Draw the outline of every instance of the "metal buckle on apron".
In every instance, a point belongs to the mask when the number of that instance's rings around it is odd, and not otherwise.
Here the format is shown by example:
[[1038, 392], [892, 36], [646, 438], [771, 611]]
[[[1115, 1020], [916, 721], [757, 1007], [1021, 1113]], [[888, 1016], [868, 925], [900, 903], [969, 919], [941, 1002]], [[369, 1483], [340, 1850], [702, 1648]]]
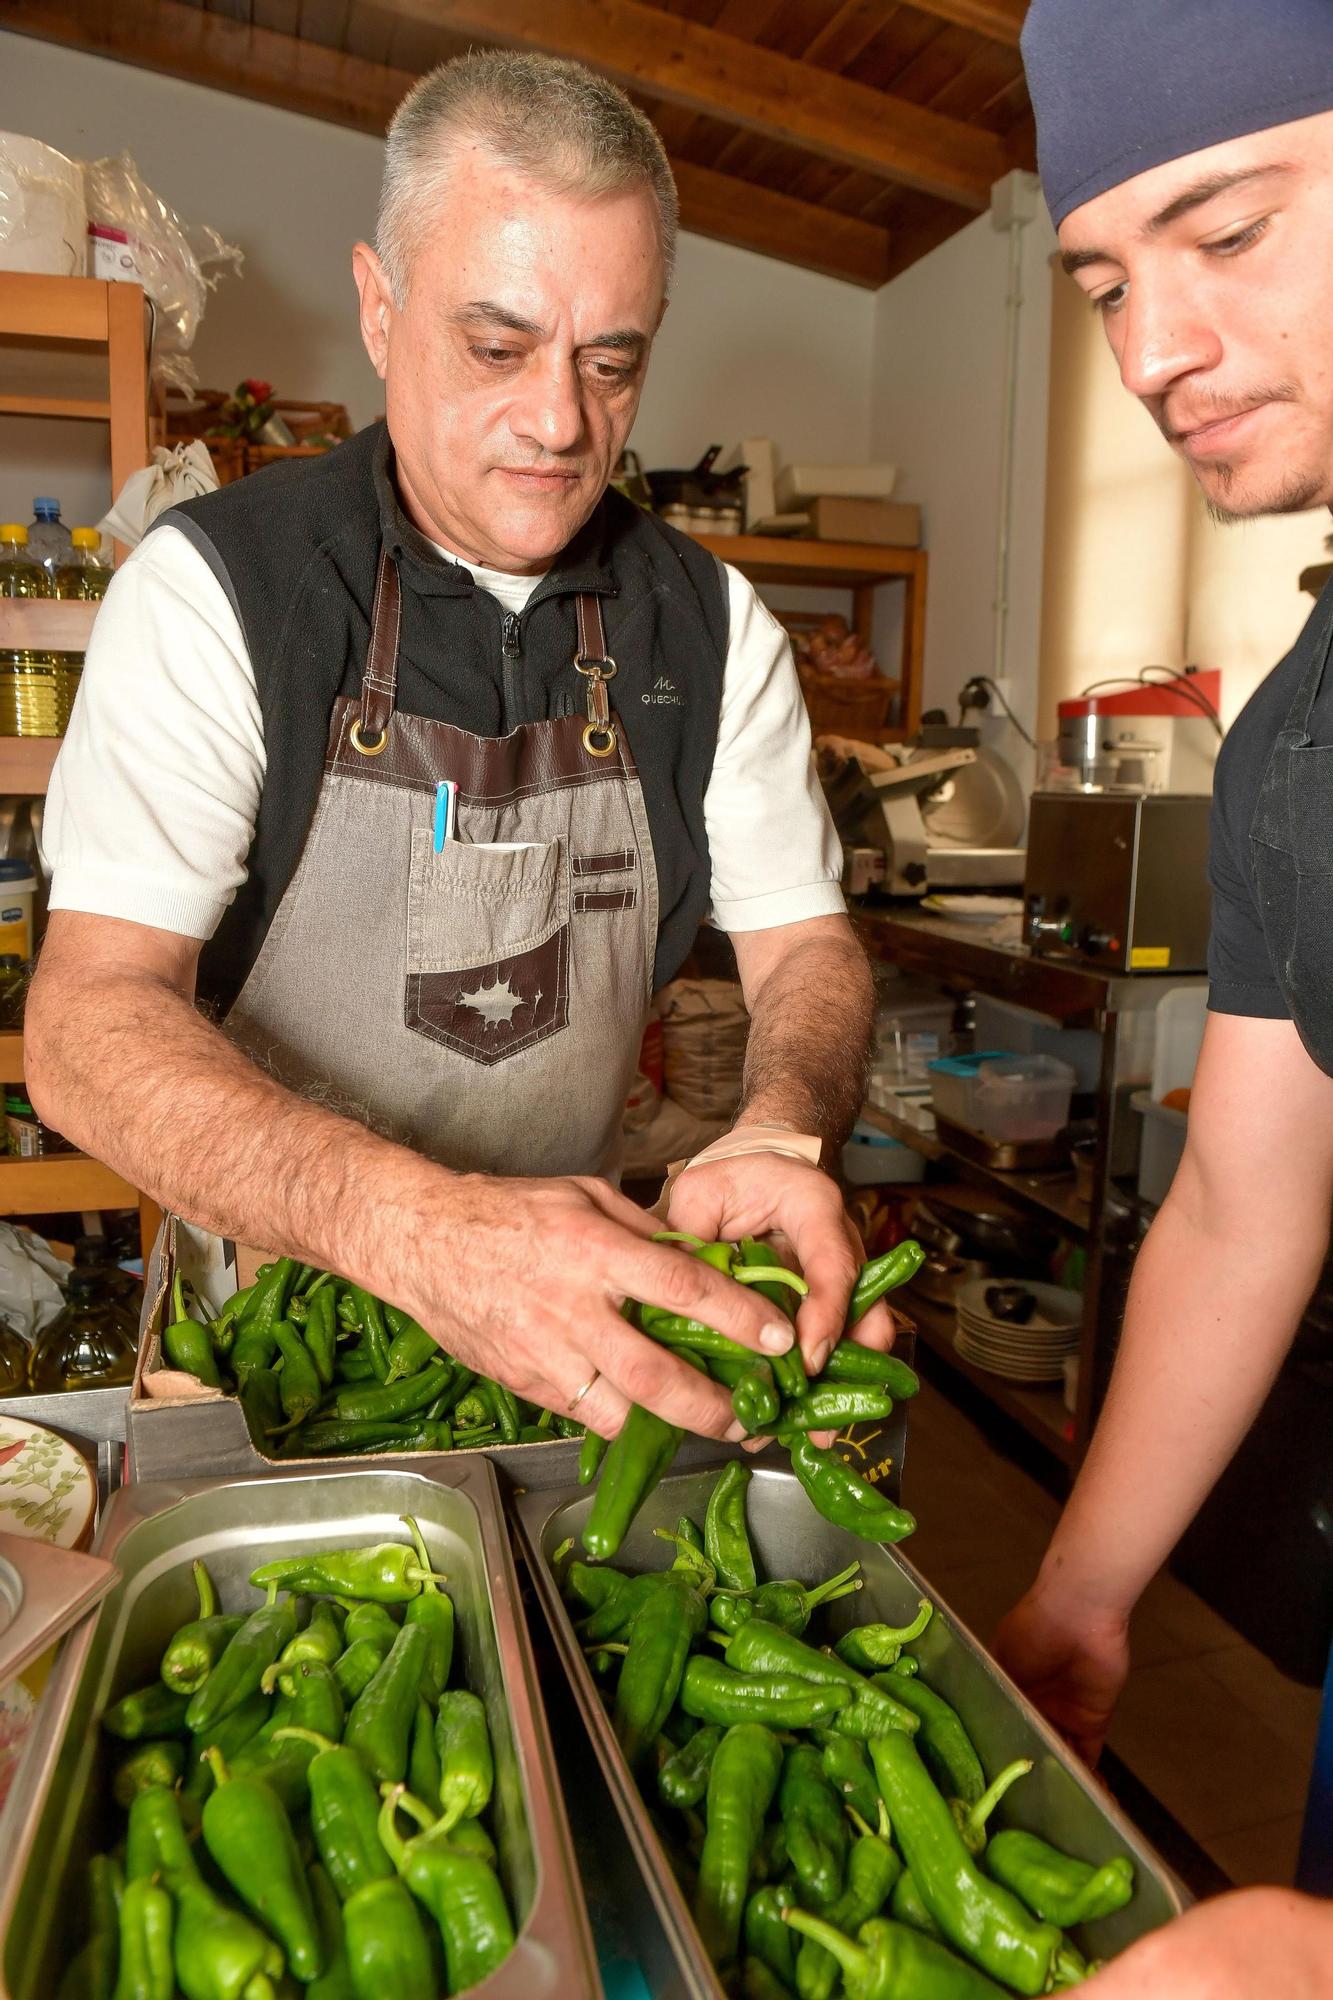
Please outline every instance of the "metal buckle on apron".
[[613, 659], [591, 660], [576, 657], [575, 669], [587, 679], [587, 709], [589, 719], [582, 736], [583, 745], [589, 754], [600, 757], [611, 755], [617, 748], [617, 733], [611, 715], [606, 682], [617, 673], [617, 665]]

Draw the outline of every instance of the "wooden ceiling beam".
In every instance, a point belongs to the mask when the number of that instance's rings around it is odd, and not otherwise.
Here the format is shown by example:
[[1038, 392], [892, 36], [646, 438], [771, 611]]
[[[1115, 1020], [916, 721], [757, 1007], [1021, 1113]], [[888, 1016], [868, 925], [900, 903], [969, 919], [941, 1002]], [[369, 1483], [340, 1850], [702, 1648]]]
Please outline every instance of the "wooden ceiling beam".
[[1004, 45], [1017, 48], [1029, 0], [910, 0], [910, 4], [920, 11], [953, 25], [962, 27]]
[[[84, 50], [380, 137], [415, 77], [408, 71], [373, 62], [173, 0], [140, 0], [108, 10], [103, 0], [0, 0], [0, 28]], [[738, 178], [674, 160], [684, 229], [870, 288], [883, 284], [891, 268], [888, 231]]]
[[996, 135], [773, 51], [634, 0], [379, 0], [385, 10], [486, 42], [533, 48], [585, 62], [632, 90], [735, 124], [850, 167], [927, 191], [975, 212], [986, 208], [992, 184], [1006, 169], [1005, 151]]

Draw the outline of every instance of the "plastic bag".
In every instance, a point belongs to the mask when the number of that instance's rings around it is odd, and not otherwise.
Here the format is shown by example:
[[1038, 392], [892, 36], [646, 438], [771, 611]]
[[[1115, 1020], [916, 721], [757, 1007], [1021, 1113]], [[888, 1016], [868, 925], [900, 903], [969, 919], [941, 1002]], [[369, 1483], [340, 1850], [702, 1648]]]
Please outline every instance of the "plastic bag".
[[175, 505], [218, 489], [216, 472], [207, 447], [199, 439], [170, 448], [154, 447], [150, 464], [128, 477], [108, 514], [97, 524], [102, 535], [136, 547], [158, 515]]
[[18, 1229], [7, 1223], [0, 1223], [0, 1315], [18, 1332], [31, 1342], [56, 1316], [66, 1303], [58, 1275], [68, 1275], [69, 1266], [56, 1257], [44, 1240], [29, 1229]]
[[152, 375], [166, 386], [193, 390], [198, 378], [188, 356], [205, 310], [208, 294], [229, 267], [239, 273], [244, 254], [207, 225], [188, 224], [142, 179], [130, 153], [84, 164], [84, 186], [91, 234], [90, 267], [96, 276], [98, 241], [114, 245], [122, 269], [126, 261], [156, 306]]

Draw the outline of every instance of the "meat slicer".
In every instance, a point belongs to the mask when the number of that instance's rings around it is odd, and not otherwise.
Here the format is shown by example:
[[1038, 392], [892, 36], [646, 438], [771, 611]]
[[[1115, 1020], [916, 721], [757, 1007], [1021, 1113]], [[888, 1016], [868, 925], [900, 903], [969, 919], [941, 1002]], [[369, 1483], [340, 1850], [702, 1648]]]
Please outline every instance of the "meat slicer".
[[981, 748], [976, 728], [927, 725], [906, 745], [878, 746], [822, 735], [818, 747], [825, 794], [845, 850], [873, 848], [884, 855], [883, 873], [875, 885], [886, 895], [915, 898], [935, 890], [1006, 890], [1021, 887], [1025, 868], [1024, 829], [1027, 810], [1021, 784], [1010, 766], [993, 751]]

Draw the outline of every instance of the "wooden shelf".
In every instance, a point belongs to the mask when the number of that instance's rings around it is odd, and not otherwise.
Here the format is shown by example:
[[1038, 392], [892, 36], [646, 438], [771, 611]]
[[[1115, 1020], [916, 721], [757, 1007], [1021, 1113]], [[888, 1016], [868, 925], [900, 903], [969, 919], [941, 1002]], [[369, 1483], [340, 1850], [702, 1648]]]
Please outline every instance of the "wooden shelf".
[[923, 575], [927, 561], [926, 551], [867, 544], [818, 541], [813, 539], [742, 535], [720, 536], [694, 536], [712, 554], [742, 570], [752, 581], [852, 588]]
[[955, 1322], [952, 1310], [908, 1292], [902, 1297], [902, 1308], [915, 1323], [920, 1340], [950, 1368], [965, 1379], [1067, 1466], [1075, 1462], [1073, 1437], [1067, 1434], [1073, 1421], [1064, 1408], [1061, 1389], [1056, 1386], [1031, 1387], [1003, 1379], [973, 1365], [958, 1354], [953, 1344]]
[[113, 413], [109, 399], [91, 399], [14, 395], [0, 395], [0, 414], [109, 422]]
[[86, 652], [100, 600], [0, 598], [0, 649], [76, 652]]
[[72, 1153], [31, 1160], [0, 1157], [0, 1215], [40, 1214], [62, 1211], [79, 1212], [106, 1208], [137, 1209], [140, 1205], [140, 1194], [112, 1169], [82, 1154]]
[[52, 768], [61, 743], [62, 738], [20, 738], [0, 737], [0, 794], [44, 795], [48, 788]]

